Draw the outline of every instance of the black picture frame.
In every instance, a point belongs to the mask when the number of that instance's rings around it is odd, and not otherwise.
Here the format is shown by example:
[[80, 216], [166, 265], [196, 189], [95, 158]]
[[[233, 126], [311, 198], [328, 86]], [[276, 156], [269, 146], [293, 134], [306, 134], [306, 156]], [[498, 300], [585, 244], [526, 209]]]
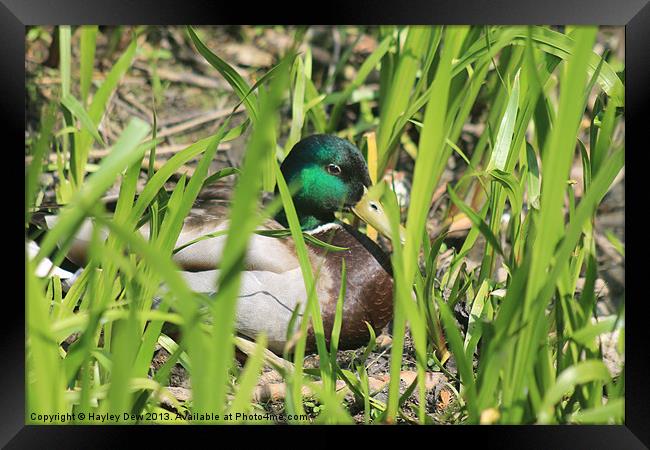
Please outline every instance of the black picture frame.
[[[479, 439], [480, 445], [502, 448], [568, 448], [575, 449], [648, 448], [650, 444], [650, 408], [648, 358], [645, 348], [650, 328], [643, 310], [647, 300], [644, 294], [642, 249], [644, 221], [632, 218], [642, 211], [645, 198], [641, 159], [647, 148], [642, 144], [647, 126], [650, 95], [650, 5], [647, 0], [628, 0], [621, 2], [610, 0], [457, 0], [392, 2], [388, 1], [333, 1], [307, 5], [280, 6], [276, 1], [237, 6], [203, 0], [146, 0], [137, 2], [126, 0], [49, 0], [0, 0], [0, 45], [1, 113], [7, 131], [2, 135], [5, 153], [23, 159], [19, 152], [24, 136], [25, 26], [41, 24], [175, 24], [278, 23], [301, 24], [575, 24], [617, 25], [626, 27], [626, 148], [626, 197], [628, 201], [625, 229], [628, 240], [626, 278], [626, 383], [625, 426], [521, 426], [403, 427], [343, 427], [341, 432], [360, 434], [369, 446], [382, 445], [386, 434], [399, 434], [404, 445], [409, 445], [405, 438], [421, 438], [430, 445], [463, 445], [469, 436]], [[149, 446], [169, 445], [171, 437], [184, 441], [197, 436], [208, 445], [222, 444], [225, 435], [234, 432], [247, 439], [234, 444], [247, 446], [250, 438], [284, 445], [276, 427], [209, 427], [210, 436], [195, 433], [197, 427], [95, 426], [25, 426], [25, 310], [18, 294], [13, 295], [12, 280], [6, 272], [5, 304], [12, 304], [11, 317], [4, 319], [1, 383], [3, 417], [0, 423], [0, 444], [9, 448], [116, 448], [132, 443], [134, 434], [144, 433]], [[346, 437], [322, 427], [281, 427], [292, 434], [291, 441], [310, 446], [351, 445]], [[18, 247], [17, 254], [25, 253], [20, 239], [7, 239]], [[13, 224], [11, 211], [20, 211], [17, 207], [8, 209], [5, 222]], [[4, 198], [22, 202], [19, 196], [5, 193]], [[23, 227], [20, 214], [15, 214], [15, 227]], [[319, 439], [314, 432], [330, 434], [331, 438]], [[4, 260], [20, 271], [19, 265], [9, 261], [9, 252]]]

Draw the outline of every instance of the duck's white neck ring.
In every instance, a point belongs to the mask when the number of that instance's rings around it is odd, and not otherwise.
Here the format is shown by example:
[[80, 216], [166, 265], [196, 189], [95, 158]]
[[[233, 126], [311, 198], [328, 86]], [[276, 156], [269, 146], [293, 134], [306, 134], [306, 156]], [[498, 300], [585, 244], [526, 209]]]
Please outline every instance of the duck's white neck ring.
[[336, 223], [327, 223], [310, 230], [306, 230], [305, 232], [311, 235], [313, 235], [333, 229], [336, 229], [341, 228], [341, 225]]

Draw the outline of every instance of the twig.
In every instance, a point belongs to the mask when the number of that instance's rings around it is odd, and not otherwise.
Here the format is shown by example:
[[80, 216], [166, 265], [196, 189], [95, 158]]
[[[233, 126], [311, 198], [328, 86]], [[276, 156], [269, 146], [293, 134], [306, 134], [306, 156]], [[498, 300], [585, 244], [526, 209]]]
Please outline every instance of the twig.
[[[57, 85], [61, 84], [61, 78], [59, 77], [44, 76], [35, 80], [36, 84], [41, 85]], [[146, 83], [146, 80], [141, 77], [125, 76], [120, 80], [120, 84], [124, 85], [127, 84], [136, 84], [140, 85]], [[95, 81], [102, 82], [106, 79], [106, 74], [100, 72], [93, 74], [92, 80]]]
[[142, 119], [147, 123], [151, 124], [151, 117], [145, 113], [141, 112], [140, 110], [135, 108], [129, 103], [123, 100], [119, 94], [114, 100], [117, 105], [121, 108], [125, 110], [131, 115], [136, 116]]
[[[275, 368], [290, 373], [295, 369], [292, 363], [276, 355], [268, 349], [264, 349], [264, 358], [267, 363], [268, 364]], [[234, 338], [235, 344], [239, 350], [248, 355], [249, 355], [254, 351], [256, 344], [246, 339], [236, 336]]]
[[[187, 148], [190, 144], [179, 144], [175, 145], [170, 145], [157, 147], [156, 156], [163, 156], [177, 153]], [[94, 160], [100, 159], [107, 156], [112, 150], [112, 146], [104, 149], [98, 149], [90, 151], [89, 155], [89, 159]], [[228, 150], [232, 147], [230, 143], [220, 143], [217, 148], [219, 150]], [[48, 156], [48, 162], [52, 164], [56, 163], [57, 159], [57, 155], [51, 152]], [[27, 165], [31, 164], [33, 157], [29, 155], [25, 157], [25, 164]]]
[[150, 124], [152, 121], [151, 116], [152, 111], [151, 108], [148, 108], [138, 100], [135, 97], [132, 93], [128, 92], [123, 93], [121, 91], [119, 94], [124, 100], [144, 114], [147, 119], [146, 119]]
[[[193, 176], [195, 169], [186, 165], [182, 165], [173, 173], [178, 176], [185, 175], [189, 178]], [[165, 165], [167, 161], [163, 161], [155, 160], [154, 163], [154, 169], [157, 171], [161, 169]], [[149, 158], [145, 157], [142, 161], [141, 168], [146, 169], [149, 167]]]
[[[232, 90], [230, 85], [220, 82], [215, 79], [189, 72], [179, 72], [159, 67], [156, 70], [158, 77], [163, 80], [194, 85], [199, 87], [211, 89], [217, 89]], [[135, 62], [133, 65], [134, 68], [144, 71], [151, 75], [152, 71], [149, 65], [145, 63]]]
[[[156, 152], [156, 156], [174, 154], [179, 152], [187, 148], [190, 144], [175, 144], [177, 145], [161, 146], [157, 147]], [[89, 157], [93, 159], [98, 159], [102, 158], [106, 156], [112, 151], [112, 147], [108, 147], [110, 148], [94, 150], [90, 152]], [[227, 150], [231, 148], [230, 143], [223, 143], [218, 145], [217, 150]], [[56, 160], [56, 155], [54, 155], [54, 160]]]
[[[210, 111], [198, 117], [160, 131], [157, 135], [160, 138], [180, 133], [183, 131], [193, 128], [202, 124], [222, 118], [231, 113], [231, 109], [220, 109], [216, 110]], [[241, 112], [241, 110], [234, 113]]]
[[199, 110], [191, 110], [191, 111], [174, 115], [170, 117], [158, 117], [158, 126], [162, 128], [163, 127], [167, 127], [199, 117], [206, 113], [205, 111]]

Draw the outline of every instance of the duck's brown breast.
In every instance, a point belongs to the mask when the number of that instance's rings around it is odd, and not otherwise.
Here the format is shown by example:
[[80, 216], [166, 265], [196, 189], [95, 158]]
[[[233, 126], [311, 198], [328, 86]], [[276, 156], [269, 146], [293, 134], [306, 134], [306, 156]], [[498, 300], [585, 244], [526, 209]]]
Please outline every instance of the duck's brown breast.
[[[315, 245], [309, 244], [316, 255], [324, 260], [322, 269], [332, 281], [328, 285], [326, 295], [319, 296], [326, 341], [329, 345], [341, 283], [341, 273], [342, 261], [345, 260], [347, 281], [343, 310], [343, 316], [339, 341], [339, 350], [354, 349], [368, 344], [370, 335], [365, 322], [370, 324], [377, 335], [392, 318], [393, 312], [393, 282], [389, 258], [376, 243], [354, 229], [344, 224], [337, 225], [313, 234], [317, 239], [340, 247], [347, 247], [346, 251], [331, 251]], [[307, 343], [308, 349], [312, 350], [316, 347], [313, 331], [310, 327]]]

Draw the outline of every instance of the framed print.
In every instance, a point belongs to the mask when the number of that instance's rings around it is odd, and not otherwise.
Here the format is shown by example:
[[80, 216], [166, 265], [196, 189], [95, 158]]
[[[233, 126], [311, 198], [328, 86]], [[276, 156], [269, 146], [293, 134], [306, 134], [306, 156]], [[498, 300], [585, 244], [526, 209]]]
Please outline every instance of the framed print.
[[[645, 2], [515, 2], [331, 4], [317, 17], [269, 4], [237, 12], [198, 2], [68, 2], [4, 1], [0, 9], [5, 37], [2, 48], [6, 137], [24, 140], [24, 302], [7, 300], [4, 444], [18, 448], [46, 443], [58, 446], [122, 443], [132, 431], [188, 436], [184, 430], [271, 433], [283, 424], [297, 436], [334, 426], [355, 434], [425, 433], [435, 443], [443, 436], [458, 440], [468, 431], [501, 447], [646, 448], [649, 442], [642, 264], [625, 265], [641, 251], [625, 245], [644, 225], [642, 207], [625, 208], [643, 193], [639, 145], [648, 97], [647, 33], [650, 10]], [[21, 144], [8, 140], [6, 155], [13, 155]]]

